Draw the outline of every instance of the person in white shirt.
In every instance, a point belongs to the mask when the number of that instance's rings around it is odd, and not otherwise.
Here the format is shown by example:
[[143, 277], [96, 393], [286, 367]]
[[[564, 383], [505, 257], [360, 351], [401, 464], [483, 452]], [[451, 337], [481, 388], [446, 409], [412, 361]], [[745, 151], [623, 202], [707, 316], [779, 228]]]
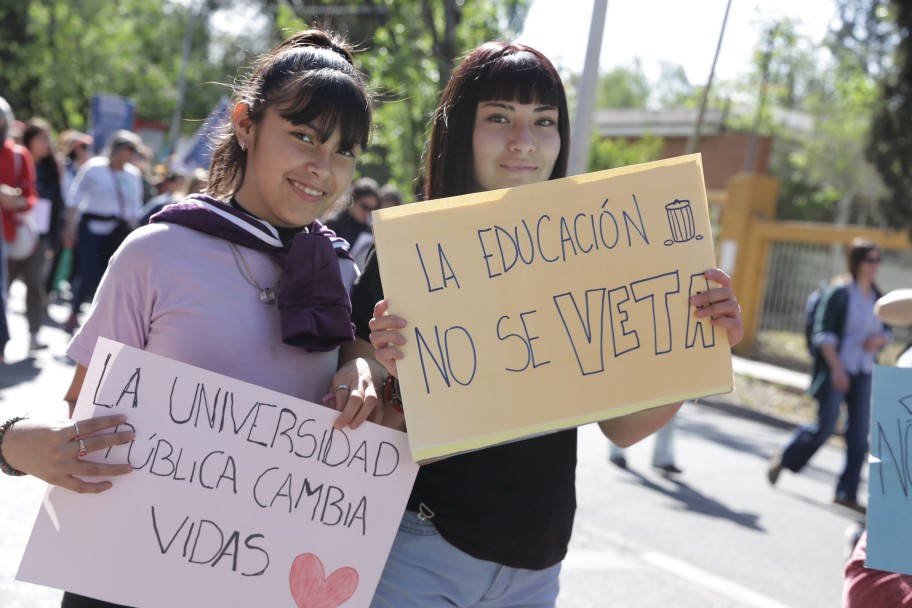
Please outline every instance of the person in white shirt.
[[143, 185], [140, 171], [129, 162], [142, 144], [140, 138], [132, 132], [121, 130], [113, 134], [108, 145], [108, 154], [90, 159], [79, 169], [66, 198], [67, 213], [62, 242], [68, 247], [78, 247], [79, 273], [70, 316], [65, 327], [71, 334], [78, 324], [77, 316], [83, 303], [92, 299], [111, 256], [138, 222], [143, 204]]

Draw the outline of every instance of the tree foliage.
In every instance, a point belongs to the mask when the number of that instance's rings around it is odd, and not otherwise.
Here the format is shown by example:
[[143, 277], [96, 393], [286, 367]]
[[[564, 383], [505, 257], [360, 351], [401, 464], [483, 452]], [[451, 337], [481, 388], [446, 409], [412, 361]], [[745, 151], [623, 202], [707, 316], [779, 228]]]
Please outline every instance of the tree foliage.
[[183, 132], [193, 132], [252, 58], [295, 30], [316, 25], [340, 31], [361, 49], [356, 59], [377, 94], [376, 125], [371, 151], [363, 157], [362, 172], [410, 191], [419, 168], [426, 127], [456, 58], [486, 40], [511, 38], [524, 21], [530, 0], [118, 0], [34, 0], [0, 4], [0, 94], [7, 98], [20, 117], [45, 116], [57, 130], [86, 127], [91, 99], [96, 92], [119, 95], [135, 101], [139, 118], [168, 124], [175, 110], [183, 34], [190, 23], [193, 29], [192, 53], [187, 66]]
[[891, 8], [895, 25], [901, 39], [896, 47], [893, 71], [884, 78], [882, 85], [882, 93], [873, 115], [870, 137], [867, 149], [867, 156], [875, 166], [886, 186], [886, 193], [882, 198], [880, 208], [891, 226], [906, 228], [912, 235], [912, 142], [912, 5], [906, 0], [893, 0]]
[[835, 0], [837, 15], [836, 25], [830, 31], [824, 44], [839, 58], [840, 62], [873, 76], [881, 76], [888, 70], [893, 58], [893, 51], [897, 43], [897, 32], [893, 21], [890, 17], [889, 0]]
[[875, 225], [883, 223], [876, 201], [882, 192], [882, 183], [873, 167], [865, 158], [864, 147], [870, 128], [869, 120], [879, 96], [871, 70], [878, 65], [876, 51], [866, 58], [858, 47], [856, 27], [845, 24], [841, 19], [861, 13], [847, 9], [849, 3], [870, 4], [870, 0], [839, 0], [831, 32], [824, 41], [814, 41], [798, 33], [799, 21], [779, 18], [763, 23], [761, 40], [754, 55], [754, 69], [733, 85], [729, 84], [729, 93], [736, 102], [728, 123], [730, 128], [774, 136], [771, 173], [783, 180], [777, 214], [783, 219], [847, 222]]
[[620, 67], [599, 76], [597, 89], [596, 102], [596, 108], [646, 108], [651, 92], [651, 84], [643, 71], [639, 60], [635, 60], [631, 67]]
[[[0, 7], [0, 36], [4, 41], [0, 55], [4, 67], [0, 74], [0, 90], [21, 117], [40, 116], [47, 118], [56, 129], [85, 128], [91, 99], [96, 92], [127, 97], [136, 103], [137, 115], [152, 121], [169, 122], [174, 110], [183, 34], [190, 20], [190, 9], [185, 3], [142, 0], [122, 0], [114, 4], [103, 0], [45, 1], [3, 3]], [[225, 75], [234, 71], [236, 56], [213, 57], [210, 46], [213, 41], [205, 19], [197, 19], [191, 63], [188, 67], [188, 82], [192, 83], [187, 98], [185, 116], [204, 119], [225, 89], [199, 87], [201, 82], [231, 80]]]
[[658, 160], [660, 157], [664, 141], [661, 137], [648, 136], [634, 140], [629, 140], [622, 138], [602, 138], [595, 136], [591, 143], [588, 167], [589, 172], [598, 171]]
[[[523, 24], [530, 0], [376, 0], [372, 2], [328, 0], [323, 2], [307, 2], [307, 8], [292, 2], [279, 12], [283, 27], [299, 28], [311, 23], [317, 23], [345, 33], [362, 48], [356, 60], [366, 72], [376, 94], [375, 125], [370, 151], [362, 157], [362, 172], [382, 182], [392, 182], [406, 192], [414, 191], [429, 122], [456, 59], [484, 41], [496, 39], [511, 39]], [[369, 27], [364, 27], [365, 8], [371, 16]], [[360, 6], [363, 12], [344, 10]]]

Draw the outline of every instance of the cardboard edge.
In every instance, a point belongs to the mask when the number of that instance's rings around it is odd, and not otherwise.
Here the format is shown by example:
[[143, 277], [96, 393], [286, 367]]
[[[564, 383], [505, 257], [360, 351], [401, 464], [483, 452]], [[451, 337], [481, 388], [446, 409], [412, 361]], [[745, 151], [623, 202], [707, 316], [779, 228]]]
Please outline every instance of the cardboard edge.
[[733, 390], [733, 385], [720, 385], [695, 391], [673, 395], [668, 395], [654, 399], [610, 408], [546, 423], [535, 424], [458, 441], [443, 443], [419, 449], [411, 448], [412, 459], [419, 465], [431, 460], [435, 460], [501, 444], [577, 427], [587, 424], [615, 418], [653, 408], [717, 394], [727, 393]]

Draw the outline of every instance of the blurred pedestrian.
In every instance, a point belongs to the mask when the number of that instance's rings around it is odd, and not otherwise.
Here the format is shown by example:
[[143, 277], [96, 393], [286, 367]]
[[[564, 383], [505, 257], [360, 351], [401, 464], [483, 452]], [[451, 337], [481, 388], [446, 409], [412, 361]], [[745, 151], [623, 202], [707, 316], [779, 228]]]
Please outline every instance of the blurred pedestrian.
[[141, 175], [143, 192], [142, 197], [143, 206], [146, 204], [159, 193], [152, 175], [152, 163], [154, 156], [154, 152], [140, 140], [136, 147], [136, 150], [128, 162], [138, 169]]
[[388, 184], [380, 188], [378, 192], [380, 203], [379, 208], [384, 209], [398, 206], [404, 203], [403, 197], [399, 190], [394, 185]]
[[62, 188], [64, 195], [68, 193], [69, 189], [79, 170], [93, 155], [92, 148], [94, 140], [92, 136], [75, 130], [67, 130], [60, 134], [61, 149], [64, 155], [64, 170]]
[[848, 413], [844, 436], [846, 447], [845, 465], [837, 483], [833, 502], [862, 513], [867, 509], [856, 500], [862, 469], [868, 449], [871, 385], [871, 377], [875, 356], [890, 340], [890, 330], [874, 315], [874, 304], [881, 295], [875, 281], [883, 254], [876, 244], [866, 239], [857, 238], [852, 241], [847, 254], [848, 277], [836, 283], [825, 292], [817, 308], [812, 341], [814, 352], [812, 380], [809, 392], [818, 402], [816, 422], [800, 427], [785, 448], [771, 459], [767, 473], [769, 482], [775, 486], [783, 469], [799, 473], [834, 431], [842, 403], [846, 403]]
[[[865, 566], [867, 555], [867, 530], [862, 530], [852, 553], [845, 567], [843, 608], [912, 607], [912, 575], [873, 569]], [[880, 320], [893, 326], [912, 326], [912, 289], [899, 289], [890, 292], [879, 299], [875, 305], [875, 313]], [[897, 367], [912, 368], [912, 343], [909, 343], [897, 361]]]
[[176, 169], [169, 169], [166, 173], [155, 181], [158, 194], [151, 199], [144, 206], [141, 211], [140, 225], [148, 225], [150, 217], [168, 205], [179, 201], [184, 197], [186, 193], [184, 189], [186, 178], [185, 174], [181, 171]]
[[371, 178], [365, 177], [359, 179], [353, 183], [350, 192], [350, 203], [335, 217], [328, 220], [325, 224], [340, 237], [346, 240], [352, 247], [362, 233], [370, 233], [370, 213], [379, 207], [380, 203], [378, 191], [379, 187], [376, 181]]
[[[0, 210], [0, 281], [0, 363], [5, 362], [4, 355], [5, 347], [10, 338], [6, 316], [9, 281], [7, 265], [11, 246], [16, 244], [19, 224], [25, 220], [24, 216], [37, 202], [37, 190], [35, 182], [35, 168], [30, 154], [26, 148], [14, 142], [10, 133], [15, 121], [13, 111], [6, 100], [0, 96]], [[37, 242], [37, 234], [32, 234], [30, 238]], [[25, 257], [31, 252], [26, 251], [18, 257]], [[27, 227], [21, 227], [27, 232]]]
[[908, 575], [869, 568], [865, 566], [867, 555], [867, 533], [865, 529], [861, 534], [853, 552], [845, 567], [843, 595], [843, 608], [912, 608], [912, 576]]
[[[92, 148], [94, 140], [92, 136], [72, 129], [61, 132], [59, 138], [62, 154], [62, 191], [65, 206], [66, 197], [78, 171], [93, 155]], [[72, 291], [65, 293], [59, 291], [65, 281], [68, 289], [72, 290], [78, 273], [78, 256], [76, 250], [63, 244], [63, 231], [67, 212], [65, 208], [61, 220], [61, 243], [55, 253], [47, 277], [45, 288], [51, 301], [62, 296], [69, 300], [72, 296]]]
[[[654, 441], [652, 459], [652, 467], [666, 474], [680, 474], [684, 472], [676, 465], [674, 450], [674, 435], [676, 424], [674, 416], [660, 429], [654, 433]], [[622, 469], [627, 469], [626, 449], [618, 446], [609, 440], [609, 461]]]
[[23, 144], [29, 150], [35, 163], [38, 198], [32, 212], [40, 237], [33, 251], [28, 257], [18, 260], [11, 260], [9, 264], [10, 282], [20, 278], [26, 288], [26, 314], [30, 335], [30, 350], [44, 349], [47, 345], [40, 341], [38, 335], [47, 311], [46, 274], [48, 270], [48, 261], [60, 246], [62, 217], [64, 204], [61, 189], [61, 166], [53, 150], [51, 126], [42, 119], [34, 118], [27, 122], [23, 135]]
[[191, 172], [188, 181], [186, 190], [188, 194], [193, 194], [204, 193], [207, 188], [209, 176], [206, 170], [201, 168], [197, 168]]
[[79, 171], [66, 198], [67, 216], [62, 239], [66, 246], [79, 246], [79, 277], [76, 290], [71, 303], [72, 310], [64, 328], [71, 333], [76, 328], [81, 304], [91, 300], [111, 256], [138, 222], [142, 208], [143, 184], [140, 172], [131, 162], [137, 153], [141, 144], [139, 137], [129, 131], [119, 130], [112, 135], [107, 147], [108, 155], [95, 157], [86, 162]]

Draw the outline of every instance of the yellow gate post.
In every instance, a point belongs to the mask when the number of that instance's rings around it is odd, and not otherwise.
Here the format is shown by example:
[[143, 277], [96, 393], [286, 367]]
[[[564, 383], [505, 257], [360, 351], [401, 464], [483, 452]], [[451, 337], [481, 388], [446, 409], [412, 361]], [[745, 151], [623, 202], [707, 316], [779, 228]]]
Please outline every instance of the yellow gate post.
[[766, 175], [742, 173], [730, 179], [727, 185], [728, 199], [722, 214], [719, 243], [719, 266], [733, 277], [733, 287], [741, 305], [744, 322], [744, 340], [733, 349], [740, 354], [750, 353], [756, 340], [762, 307], [768, 246], [757, 230], [752, 230], [753, 223], [774, 220], [777, 200], [781, 181]]

